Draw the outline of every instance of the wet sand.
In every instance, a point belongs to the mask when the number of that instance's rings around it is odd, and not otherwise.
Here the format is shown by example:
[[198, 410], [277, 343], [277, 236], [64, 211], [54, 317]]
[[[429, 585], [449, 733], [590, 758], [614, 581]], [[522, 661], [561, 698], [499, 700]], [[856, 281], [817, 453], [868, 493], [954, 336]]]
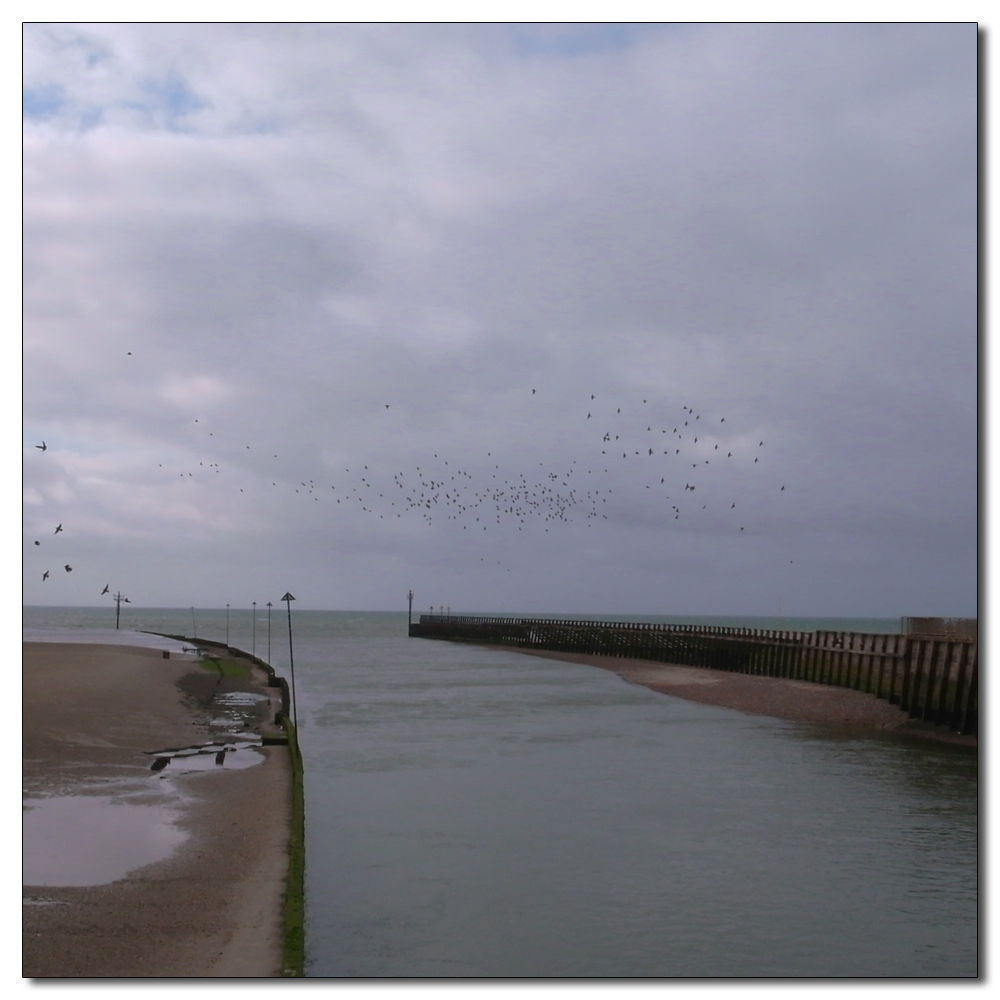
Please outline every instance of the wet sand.
[[[251, 767], [216, 765], [205, 771], [182, 773], [183, 764], [176, 759], [159, 772], [151, 772], [152, 752], [218, 741], [225, 729], [210, 723], [226, 713], [211, 699], [222, 690], [269, 696], [242, 709], [245, 732], [269, 730], [280, 692], [266, 687], [266, 673], [246, 661], [227, 675], [194, 659], [137, 647], [58, 643], [24, 644], [24, 793], [28, 807], [53, 797], [101, 797], [122, 807], [158, 806], [172, 810], [187, 839], [168, 856], [100, 885], [26, 885], [24, 889], [24, 977], [268, 977], [280, 975], [284, 896], [290, 816], [291, 772], [286, 747], [240, 748], [241, 760], [258, 759]], [[214, 755], [200, 760], [214, 765]]]
[[796, 680], [743, 674], [636, 659], [506, 647], [490, 647], [525, 654], [590, 665], [615, 672], [626, 681], [644, 686], [658, 692], [687, 700], [754, 714], [856, 730], [892, 732], [907, 736], [973, 747], [977, 746], [977, 737], [951, 733], [941, 727], [924, 724], [912, 719], [898, 707], [869, 694], [849, 689]]

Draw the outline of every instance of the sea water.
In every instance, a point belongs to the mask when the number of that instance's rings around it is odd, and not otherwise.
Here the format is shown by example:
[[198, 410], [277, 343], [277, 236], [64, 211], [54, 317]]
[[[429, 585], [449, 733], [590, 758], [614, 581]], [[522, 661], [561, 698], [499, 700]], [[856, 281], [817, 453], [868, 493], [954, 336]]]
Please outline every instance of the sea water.
[[[405, 613], [293, 612], [296, 697], [306, 778], [307, 975], [314, 977], [969, 977], [977, 974], [977, 755], [968, 749], [753, 716], [661, 695], [585, 665], [406, 636]], [[286, 611], [275, 607], [268, 637], [266, 613], [195, 610], [198, 635], [225, 640], [266, 657], [289, 676]], [[51, 627], [83, 636], [108, 624], [107, 609], [25, 609], [32, 638]], [[191, 609], [128, 609], [128, 627], [191, 635]], [[757, 627], [874, 629], [878, 622], [753, 619]], [[746, 619], [711, 619], [711, 624], [750, 624]], [[899, 622], [882, 620], [882, 631], [895, 631]]]

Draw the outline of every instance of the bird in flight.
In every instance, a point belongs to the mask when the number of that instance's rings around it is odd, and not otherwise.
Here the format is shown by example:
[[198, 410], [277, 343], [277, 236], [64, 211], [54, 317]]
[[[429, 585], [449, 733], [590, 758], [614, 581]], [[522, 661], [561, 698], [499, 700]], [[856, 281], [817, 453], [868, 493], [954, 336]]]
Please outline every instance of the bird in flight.
[[109, 593], [109, 585], [106, 585], [104, 589], [100, 592], [103, 597], [103, 594]]
[[67, 573], [72, 571], [73, 568], [68, 564], [64, 565], [64, 569]]
[[61, 522], [56, 528], [54, 532], [54, 534], [56, 534], [60, 533], [63, 529]]
[[45, 441], [43, 440], [42, 444], [34, 446], [38, 449], [43, 451], [43, 452], [47, 450], [47, 445]]
[[42, 577], [43, 582], [48, 578], [50, 574], [48, 570], [45, 570]]

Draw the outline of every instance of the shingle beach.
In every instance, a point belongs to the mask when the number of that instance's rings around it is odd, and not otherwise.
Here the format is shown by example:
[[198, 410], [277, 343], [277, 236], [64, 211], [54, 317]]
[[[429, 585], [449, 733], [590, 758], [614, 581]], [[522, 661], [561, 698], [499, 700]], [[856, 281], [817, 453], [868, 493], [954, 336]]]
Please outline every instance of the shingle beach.
[[891, 732], [912, 737], [975, 747], [978, 738], [949, 732], [942, 727], [923, 724], [912, 719], [897, 706], [864, 692], [804, 681], [739, 673], [629, 658], [500, 647], [522, 653], [584, 664], [615, 672], [625, 680], [670, 696], [753, 714], [836, 727], [847, 730]]

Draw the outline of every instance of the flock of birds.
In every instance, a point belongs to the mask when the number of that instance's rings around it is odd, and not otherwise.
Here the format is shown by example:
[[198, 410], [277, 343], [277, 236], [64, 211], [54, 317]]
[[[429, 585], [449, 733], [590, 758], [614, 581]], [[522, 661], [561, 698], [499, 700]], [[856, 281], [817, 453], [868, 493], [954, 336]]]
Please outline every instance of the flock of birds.
[[[665, 514], [676, 521], [688, 513], [709, 510], [737, 511], [737, 497], [706, 496], [705, 486], [714, 486], [711, 466], [747, 460], [746, 446], [732, 443], [740, 436], [728, 434], [723, 416], [714, 422], [684, 404], [675, 420], [653, 419], [647, 398], [633, 406], [631, 415], [621, 406], [599, 407], [596, 394], [591, 394], [584, 422], [604, 418], [599, 435], [589, 431], [579, 458], [557, 465], [539, 462], [532, 471], [508, 467], [494, 450], [448, 459], [439, 451], [412, 468], [381, 471], [375, 464], [343, 469], [346, 478], [333, 483], [301, 479], [293, 491], [313, 500], [358, 507], [361, 512], [383, 519], [401, 519], [415, 514], [427, 523], [452, 522], [465, 531], [486, 531], [513, 524], [521, 532], [532, 522], [540, 522], [547, 533], [556, 522], [606, 520], [617, 487], [620, 496], [622, 477], [611, 463], [630, 462], [638, 466], [627, 475], [666, 502]], [[759, 464], [764, 440], [756, 442], [751, 467]]]
[[[727, 515], [734, 533], [744, 532], [746, 525], [738, 523], [739, 497], [732, 496], [735, 466], [749, 471], [759, 466], [765, 441], [750, 442], [721, 417], [710, 417], [685, 404], [671, 414], [658, 403], [637, 399], [628, 405], [607, 404], [592, 393], [579, 412], [579, 456], [557, 465], [540, 462], [530, 471], [511, 469], [493, 449], [456, 460], [439, 452], [408, 469], [389, 470], [369, 458], [372, 465], [354, 465], [324, 480], [268, 477], [272, 489], [284, 488], [316, 503], [353, 508], [382, 520], [418, 517], [428, 524], [443, 522], [473, 533], [515, 527], [519, 532], [536, 522], [547, 532], [560, 523], [606, 521], [616, 499], [631, 490], [645, 488], [665, 523], [704, 512]], [[222, 475], [222, 464], [205, 457], [196, 467], [167, 473], [185, 479]], [[222, 439], [195, 418], [205, 444], [210, 437], [222, 446]], [[532, 389], [529, 399], [539, 400], [538, 389]], [[252, 451], [250, 444], [242, 443], [238, 451]], [[46, 453], [46, 441], [34, 447]], [[74, 568], [66, 562], [63, 571], [70, 574]], [[51, 572], [46, 568], [41, 580], [48, 580]], [[381, 404], [387, 413], [393, 404]], [[53, 534], [64, 531], [60, 523]], [[107, 584], [100, 595], [111, 592]], [[271, 461], [280, 459], [273, 451]]]

